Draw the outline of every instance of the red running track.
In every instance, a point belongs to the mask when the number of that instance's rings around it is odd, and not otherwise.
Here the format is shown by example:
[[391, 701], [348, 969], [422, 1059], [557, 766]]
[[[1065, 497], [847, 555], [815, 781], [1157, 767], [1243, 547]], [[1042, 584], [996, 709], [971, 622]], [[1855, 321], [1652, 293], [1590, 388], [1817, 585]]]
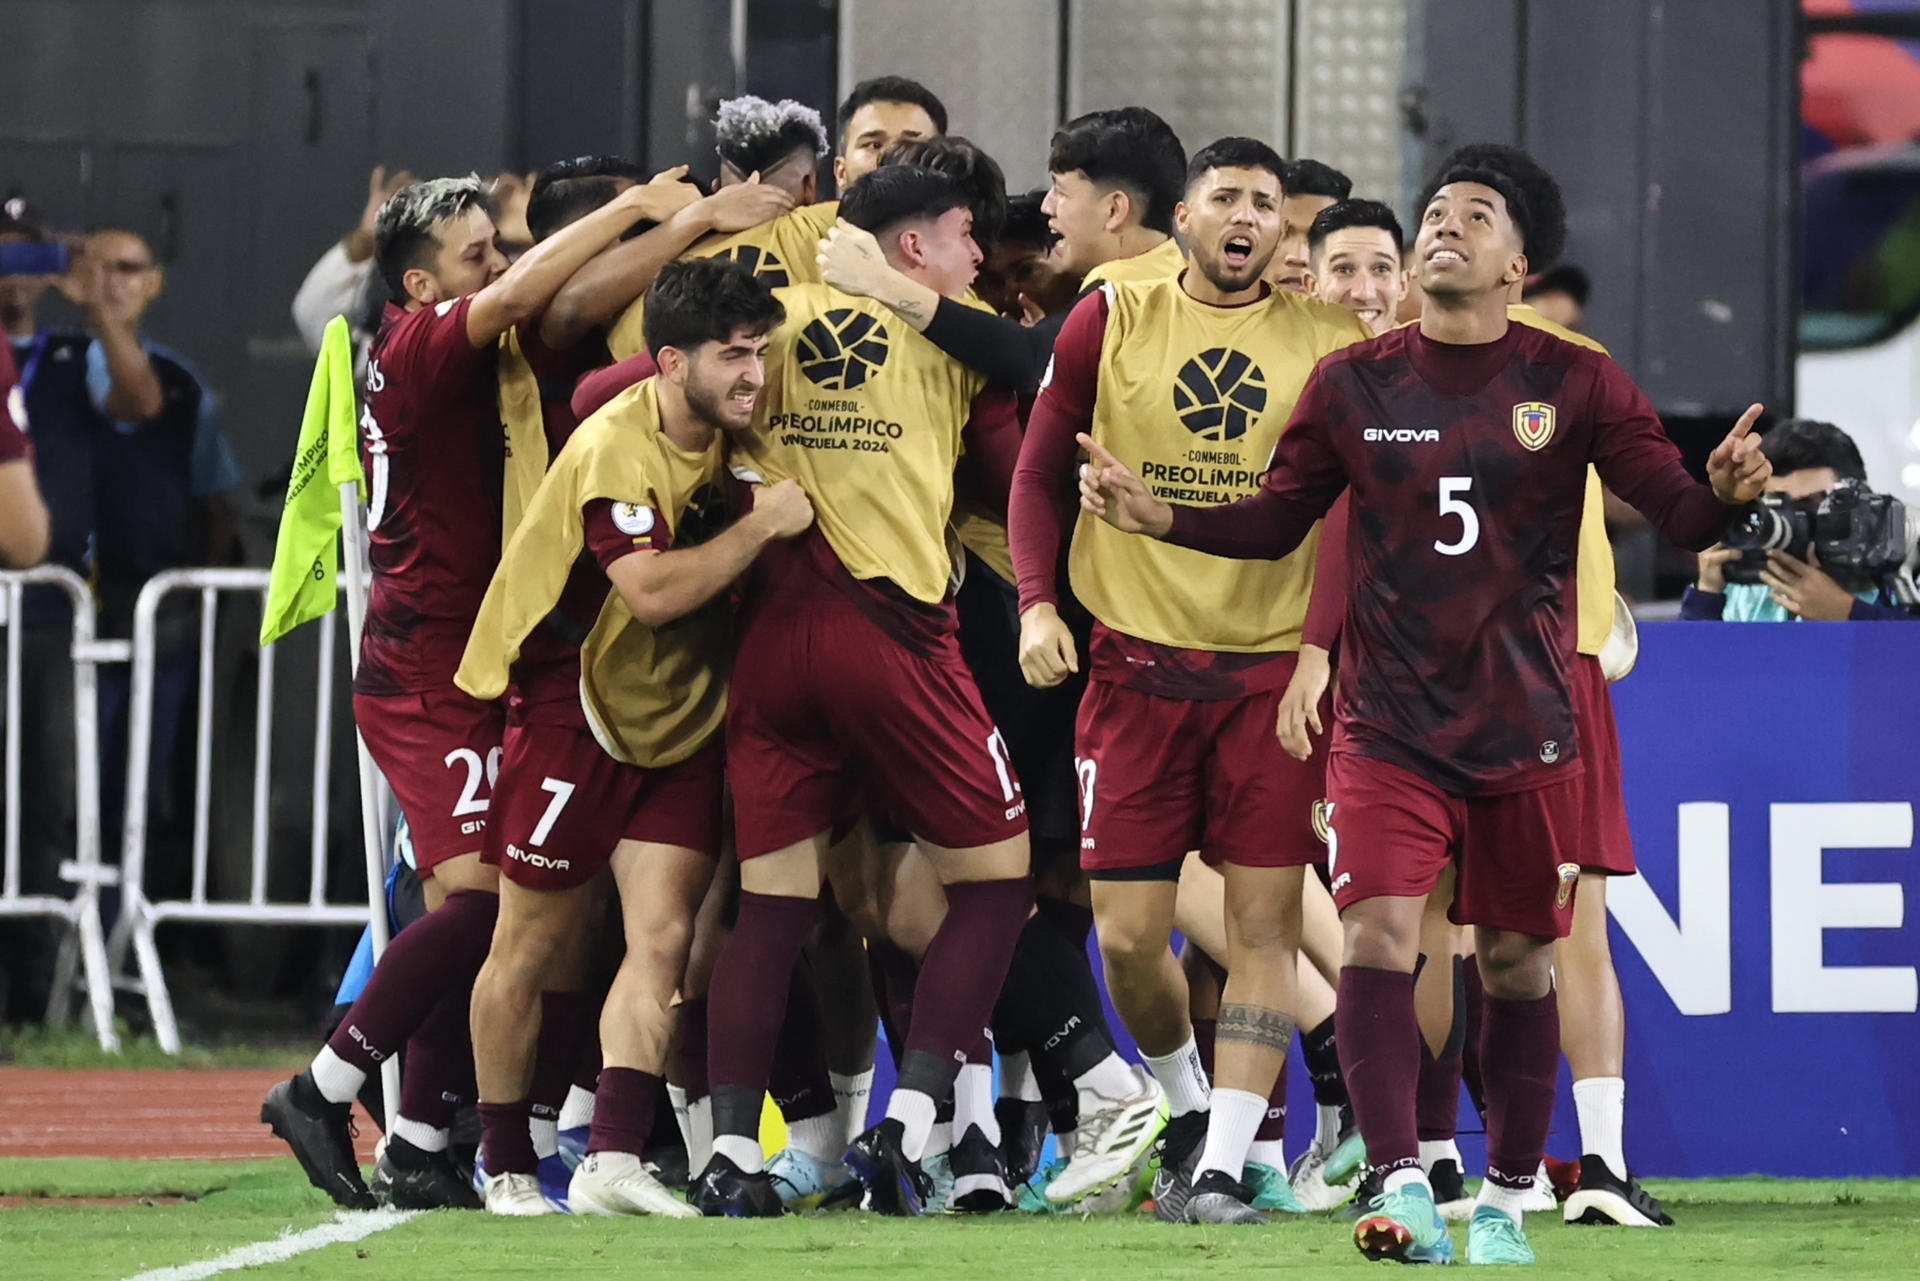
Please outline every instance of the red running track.
[[[291, 1155], [258, 1119], [259, 1104], [270, 1087], [288, 1074], [281, 1069], [124, 1069], [78, 1070], [0, 1068], [0, 1157], [83, 1156], [200, 1159], [245, 1159]], [[362, 1163], [370, 1163], [378, 1132], [356, 1103], [357, 1147]]]

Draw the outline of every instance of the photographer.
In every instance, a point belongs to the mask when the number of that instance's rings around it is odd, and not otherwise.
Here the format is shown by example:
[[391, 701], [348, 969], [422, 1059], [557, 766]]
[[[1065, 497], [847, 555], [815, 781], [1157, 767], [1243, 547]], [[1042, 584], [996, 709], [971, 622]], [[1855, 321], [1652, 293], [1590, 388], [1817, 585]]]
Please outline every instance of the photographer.
[[1864, 464], [1854, 441], [1835, 425], [1807, 419], [1784, 420], [1766, 433], [1761, 446], [1774, 468], [1763, 498], [1749, 508], [1749, 517], [1725, 541], [1699, 553], [1697, 582], [1684, 593], [1680, 617], [1693, 620], [1766, 621], [1912, 620], [1917, 616], [1902, 602], [1911, 601], [1913, 585], [1903, 564], [1912, 545], [1903, 506], [1866, 489]]

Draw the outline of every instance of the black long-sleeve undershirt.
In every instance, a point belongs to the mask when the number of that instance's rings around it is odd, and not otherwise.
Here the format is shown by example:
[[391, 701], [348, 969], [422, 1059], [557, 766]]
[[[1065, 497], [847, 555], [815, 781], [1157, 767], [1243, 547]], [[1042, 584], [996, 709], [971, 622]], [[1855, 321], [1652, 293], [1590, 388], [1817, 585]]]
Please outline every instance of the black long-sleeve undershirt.
[[1029, 327], [1015, 320], [941, 297], [923, 336], [951, 356], [993, 382], [1027, 394], [1035, 391], [1050, 359], [1054, 341], [1069, 309], [1046, 317]]

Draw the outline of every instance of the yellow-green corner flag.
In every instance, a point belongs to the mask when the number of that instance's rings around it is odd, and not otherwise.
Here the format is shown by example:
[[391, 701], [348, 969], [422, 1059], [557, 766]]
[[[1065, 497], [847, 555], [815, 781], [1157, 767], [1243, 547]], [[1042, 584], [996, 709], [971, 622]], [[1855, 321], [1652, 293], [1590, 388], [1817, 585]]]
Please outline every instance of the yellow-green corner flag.
[[335, 607], [341, 521], [339, 486], [351, 480], [365, 489], [358, 448], [354, 387], [352, 341], [344, 317], [337, 316], [327, 325], [311, 382], [277, 537], [269, 588], [260, 631], [260, 644], [266, 644]]

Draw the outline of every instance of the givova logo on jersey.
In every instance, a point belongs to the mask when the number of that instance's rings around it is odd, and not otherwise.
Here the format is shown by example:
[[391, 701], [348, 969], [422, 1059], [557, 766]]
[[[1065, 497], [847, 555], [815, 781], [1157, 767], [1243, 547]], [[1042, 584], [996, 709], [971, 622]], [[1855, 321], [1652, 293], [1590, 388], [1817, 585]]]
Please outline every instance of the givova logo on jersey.
[[885, 364], [889, 350], [888, 330], [874, 316], [849, 308], [836, 308], [807, 324], [798, 338], [796, 352], [802, 373], [813, 383], [827, 390], [851, 390], [861, 387]]
[[741, 244], [726, 249], [713, 257], [733, 262], [745, 268], [761, 282], [771, 288], [785, 287], [791, 283], [789, 273], [783, 262], [772, 249], [748, 244]]
[[1265, 374], [1249, 356], [1230, 348], [1212, 348], [1187, 361], [1177, 374], [1173, 394], [1174, 408], [1184, 426], [1201, 439], [1221, 442], [1237, 440], [1246, 434], [1267, 406], [1268, 390]]

